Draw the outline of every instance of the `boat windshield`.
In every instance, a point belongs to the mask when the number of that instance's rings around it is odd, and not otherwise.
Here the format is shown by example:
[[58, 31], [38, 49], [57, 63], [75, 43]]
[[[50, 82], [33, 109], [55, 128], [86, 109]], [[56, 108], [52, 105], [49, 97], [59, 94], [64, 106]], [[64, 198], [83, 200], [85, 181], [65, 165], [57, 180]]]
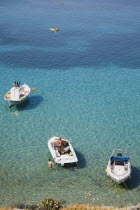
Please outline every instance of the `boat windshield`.
[[127, 163], [129, 161], [129, 157], [120, 157], [112, 156], [111, 159], [111, 161], [119, 161]]

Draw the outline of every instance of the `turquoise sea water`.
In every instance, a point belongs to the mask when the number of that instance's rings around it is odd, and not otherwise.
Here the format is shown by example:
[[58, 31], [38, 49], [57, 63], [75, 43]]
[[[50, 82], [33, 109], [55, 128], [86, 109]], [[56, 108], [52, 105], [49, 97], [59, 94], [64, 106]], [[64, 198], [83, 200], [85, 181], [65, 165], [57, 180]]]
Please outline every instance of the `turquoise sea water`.
[[[140, 34], [140, 2], [135, 0], [130, 3], [124, 0], [114, 2], [110, 0], [66, 1], [59, 1], [31, 0], [13, 1], [7, 0], [0, 3], [0, 85], [0, 156], [0, 206], [10, 206], [14, 204], [38, 204], [43, 198], [52, 197], [64, 201], [68, 204], [89, 202], [84, 194], [91, 192], [91, 204], [100, 205], [110, 205], [123, 206], [140, 202], [140, 80], [140, 44], [139, 40]], [[77, 154], [79, 161], [79, 170], [55, 167], [51, 170], [46, 166], [50, 155], [47, 145], [47, 140], [53, 136], [59, 136], [70, 140]], [[132, 159], [132, 179], [128, 190], [124, 187], [116, 184], [107, 177], [105, 171], [109, 157], [114, 148], [126, 148]], [[15, 80], [26, 83], [32, 88], [36, 88], [36, 91], [32, 92], [27, 103], [21, 106], [9, 108], [3, 97], [10, 88]], [[57, 27], [61, 30], [57, 33], [48, 30]]]

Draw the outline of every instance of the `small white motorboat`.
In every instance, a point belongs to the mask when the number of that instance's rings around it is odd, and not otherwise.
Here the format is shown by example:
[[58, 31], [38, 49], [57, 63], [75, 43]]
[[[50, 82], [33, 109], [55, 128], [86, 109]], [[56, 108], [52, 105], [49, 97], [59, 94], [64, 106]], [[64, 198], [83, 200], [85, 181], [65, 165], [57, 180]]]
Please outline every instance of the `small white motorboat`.
[[124, 183], [126, 180], [131, 178], [131, 168], [130, 157], [129, 157], [127, 152], [125, 150], [121, 149], [114, 149], [112, 152], [112, 153], [109, 159], [108, 164], [106, 171], [107, 175], [113, 179], [111, 180], [113, 180], [119, 184]]
[[53, 158], [56, 164], [60, 166], [75, 165], [77, 164], [78, 160], [75, 152], [69, 140], [61, 139], [62, 141], [61, 152], [59, 151], [60, 147], [58, 145], [60, 138], [58, 137], [52, 137], [52, 138], [48, 140], [48, 147]]
[[8, 101], [9, 107], [9, 108], [13, 106], [14, 105], [20, 104], [21, 103], [25, 101], [30, 93], [31, 90], [29, 86], [25, 84], [24, 84], [20, 86], [20, 83], [19, 83], [15, 81], [14, 86], [15, 87], [13, 87], [8, 91], [4, 97], [4, 99]]
[[57, 32], [60, 30], [57, 28], [50, 28], [49, 30]]

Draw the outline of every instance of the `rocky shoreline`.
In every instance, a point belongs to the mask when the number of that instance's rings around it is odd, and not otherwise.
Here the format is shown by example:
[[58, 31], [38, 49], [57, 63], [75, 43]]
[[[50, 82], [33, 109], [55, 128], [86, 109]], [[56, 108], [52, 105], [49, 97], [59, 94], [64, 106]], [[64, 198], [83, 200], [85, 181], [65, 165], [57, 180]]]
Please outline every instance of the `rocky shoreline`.
[[86, 204], [79, 203], [81, 204], [76, 204], [65, 206], [66, 205], [62, 204], [62, 201], [56, 200], [52, 198], [46, 198], [39, 203], [34, 205], [16, 204], [8, 208], [9, 207], [1, 207], [0, 210], [140, 210], [140, 202], [138, 205], [134, 206], [119, 207], [111, 206], [94, 206], [90, 204], [84, 205]]
[[74, 205], [65, 207], [57, 208], [38, 208], [34, 206], [32, 206], [25, 208], [20, 208], [16, 207], [12, 208], [4, 208], [4, 207], [2, 208], [1, 206], [0, 210], [140, 210], [140, 204], [139, 204], [135, 206], [130, 206], [119, 208], [120, 207], [108, 206], [92, 206], [80, 204], [76, 204]]

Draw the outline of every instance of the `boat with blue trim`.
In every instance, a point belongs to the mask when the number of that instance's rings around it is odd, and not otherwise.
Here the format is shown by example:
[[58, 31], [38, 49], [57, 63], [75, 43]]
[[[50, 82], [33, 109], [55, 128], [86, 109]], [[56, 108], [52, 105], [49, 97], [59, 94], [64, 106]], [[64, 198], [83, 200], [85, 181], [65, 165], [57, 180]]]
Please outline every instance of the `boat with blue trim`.
[[131, 178], [131, 166], [130, 157], [128, 155], [127, 151], [123, 149], [114, 149], [112, 152], [112, 153], [109, 159], [106, 171], [107, 175], [113, 179], [111, 180], [113, 180], [119, 184], [123, 183], [127, 180]]

